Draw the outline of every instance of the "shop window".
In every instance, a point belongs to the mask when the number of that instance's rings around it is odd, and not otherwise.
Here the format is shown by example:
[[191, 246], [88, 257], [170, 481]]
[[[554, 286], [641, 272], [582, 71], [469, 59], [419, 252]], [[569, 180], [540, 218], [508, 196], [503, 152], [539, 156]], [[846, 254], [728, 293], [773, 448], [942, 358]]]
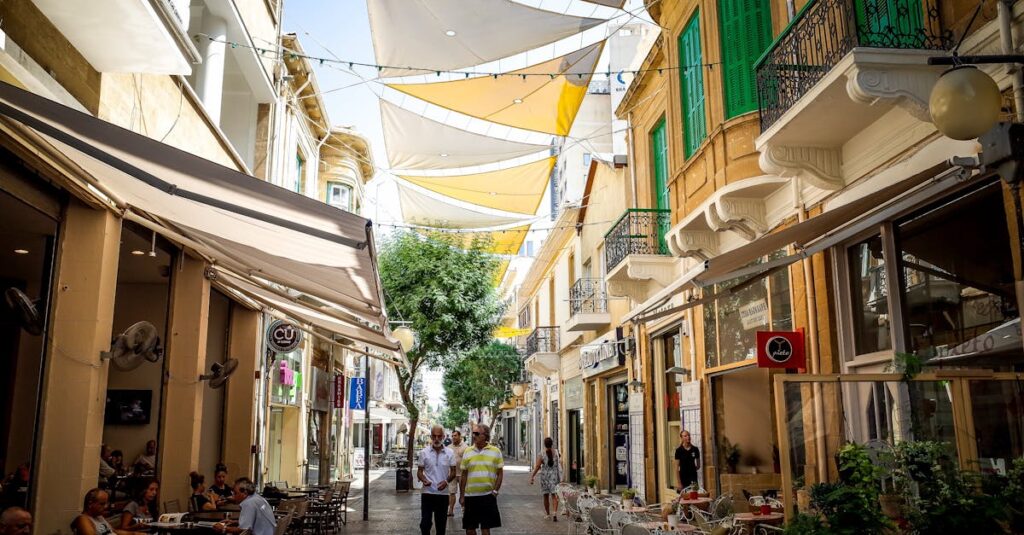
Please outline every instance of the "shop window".
[[981, 471], [1005, 475], [1013, 460], [1024, 456], [1024, 420], [1021, 416], [1024, 412], [1024, 386], [1018, 381], [979, 381], [969, 382], [969, 393], [972, 410], [972, 415], [976, 430], [977, 455]]
[[[781, 270], [771, 275], [753, 282], [733, 293], [726, 293], [714, 302], [703, 307], [706, 366], [712, 368], [756, 358], [756, 332], [767, 330], [792, 330], [792, 312], [788, 270]], [[715, 285], [714, 292], [720, 292], [744, 282], [744, 278]], [[772, 259], [784, 256], [785, 252], [781, 250], [767, 257]], [[762, 263], [766, 260], [762, 258], [754, 263]]]
[[854, 334], [853, 339], [856, 354], [867, 354], [891, 349], [892, 345], [888, 307], [888, 291], [885, 278], [885, 264], [883, 256], [881, 236], [877, 235], [852, 246], [847, 251]]
[[1021, 355], [1021, 341], [1019, 315], [1016, 304], [1011, 244], [1004, 207], [1003, 185], [996, 181], [897, 222], [896, 237], [901, 279], [899, 283], [908, 349], [937, 363], [959, 364], [974, 363], [997, 367], [1005, 366], [1010, 358], [1019, 363]]

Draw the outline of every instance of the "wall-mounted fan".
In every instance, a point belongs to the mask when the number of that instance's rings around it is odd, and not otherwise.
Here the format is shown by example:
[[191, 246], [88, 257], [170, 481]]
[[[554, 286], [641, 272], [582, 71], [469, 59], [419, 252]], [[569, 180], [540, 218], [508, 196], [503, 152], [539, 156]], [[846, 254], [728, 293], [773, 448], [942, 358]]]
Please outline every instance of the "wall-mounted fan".
[[139, 367], [144, 361], [157, 362], [162, 355], [163, 351], [157, 329], [151, 322], [141, 321], [134, 324], [113, 339], [110, 351], [101, 353], [101, 358], [105, 360], [111, 360], [115, 368], [121, 371], [130, 371]]
[[38, 306], [40, 300], [32, 300], [21, 290], [14, 287], [9, 287], [5, 292], [5, 298], [9, 307], [18, 314], [21, 327], [30, 334], [35, 335], [41, 335], [43, 328], [43, 318]]
[[229, 358], [222, 363], [212, 363], [210, 369], [210, 373], [199, 376], [199, 381], [208, 380], [210, 388], [220, 388], [225, 385], [230, 375], [234, 373], [238, 366], [239, 362], [237, 359]]

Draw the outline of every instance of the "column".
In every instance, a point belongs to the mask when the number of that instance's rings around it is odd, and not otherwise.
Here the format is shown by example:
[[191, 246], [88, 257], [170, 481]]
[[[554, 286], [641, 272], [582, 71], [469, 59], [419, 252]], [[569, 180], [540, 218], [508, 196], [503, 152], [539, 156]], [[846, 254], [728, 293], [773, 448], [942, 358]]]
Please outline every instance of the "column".
[[66, 530], [71, 520], [81, 511], [83, 494], [97, 485], [99, 450], [102, 439], [107, 375], [107, 365], [101, 361], [99, 352], [109, 350], [112, 328], [120, 243], [120, 220], [108, 211], [92, 209], [73, 199], [69, 204], [60, 233], [61, 237], [53, 296], [53, 304], [42, 390], [37, 450], [33, 469], [36, 477], [32, 510], [47, 512], [36, 516], [35, 527], [37, 533], [50, 533]]
[[191, 492], [186, 475], [198, 468], [201, 432], [203, 397], [208, 382], [197, 380], [204, 370], [209, 312], [210, 282], [204, 275], [206, 263], [181, 252], [172, 264], [172, 290], [169, 320], [169, 338], [166, 351], [164, 401], [161, 412], [161, 424], [159, 443], [159, 473], [162, 484], [161, 501], [177, 499], [185, 504]]
[[209, 37], [200, 41], [200, 49], [202, 56], [202, 64], [198, 66], [196, 74], [196, 93], [204, 105], [208, 114], [216, 124], [220, 125], [223, 91], [226, 52], [227, 30], [225, 21], [206, 12], [203, 17], [200, 32]]
[[258, 398], [256, 373], [261, 357], [261, 344], [260, 313], [233, 303], [228, 339], [228, 357], [239, 360], [239, 367], [226, 385], [223, 444], [223, 460], [229, 468], [229, 475], [233, 478], [254, 475], [252, 447], [255, 443], [255, 433], [256, 411], [255, 402]]

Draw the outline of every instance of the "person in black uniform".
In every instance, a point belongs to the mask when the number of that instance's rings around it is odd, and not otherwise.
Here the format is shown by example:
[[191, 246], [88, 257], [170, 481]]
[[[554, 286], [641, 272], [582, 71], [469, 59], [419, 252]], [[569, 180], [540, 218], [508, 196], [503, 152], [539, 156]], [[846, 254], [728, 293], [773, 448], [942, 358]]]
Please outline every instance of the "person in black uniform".
[[677, 489], [678, 492], [682, 492], [685, 488], [698, 482], [698, 471], [701, 465], [701, 459], [699, 449], [691, 443], [691, 437], [689, 431], [683, 430], [680, 433], [680, 445], [675, 452], [676, 471], [679, 478]]

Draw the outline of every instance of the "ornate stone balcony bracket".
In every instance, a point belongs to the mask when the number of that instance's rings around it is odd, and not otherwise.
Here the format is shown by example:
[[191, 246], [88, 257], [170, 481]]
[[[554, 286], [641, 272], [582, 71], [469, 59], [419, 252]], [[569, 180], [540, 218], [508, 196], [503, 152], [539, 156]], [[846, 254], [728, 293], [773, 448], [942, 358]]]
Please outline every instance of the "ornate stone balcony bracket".
[[688, 230], [680, 228], [675, 228], [669, 231], [668, 244], [670, 250], [675, 256], [696, 258], [702, 260], [707, 260], [719, 254], [719, 238], [716, 232], [708, 230]]
[[762, 146], [758, 164], [764, 172], [780, 176], [798, 178], [815, 187], [826, 190], [838, 190], [844, 185], [841, 170], [842, 157], [840, 150], [835, 148], [786, 146], [769, 145]]
[[643, 302], [655, 292], [665, 287], [675, 279], [677, 260], [673, 257], [661, 255], [631, 255], [606, 275], [607, 290], [608, 294], [615, 297], [629, 297], [638, 302]]
[[932, 122], [928, 109], [928, 102], [931, 91], [942, 70], [934, 66], [897, 64], [875, 65], [871, 64], [865, 65], [854, 62], [847, 74], [846, 90], [852, 100], [864, 104], [873, 105], [880, 100], [888, 100], [922, 122]]

